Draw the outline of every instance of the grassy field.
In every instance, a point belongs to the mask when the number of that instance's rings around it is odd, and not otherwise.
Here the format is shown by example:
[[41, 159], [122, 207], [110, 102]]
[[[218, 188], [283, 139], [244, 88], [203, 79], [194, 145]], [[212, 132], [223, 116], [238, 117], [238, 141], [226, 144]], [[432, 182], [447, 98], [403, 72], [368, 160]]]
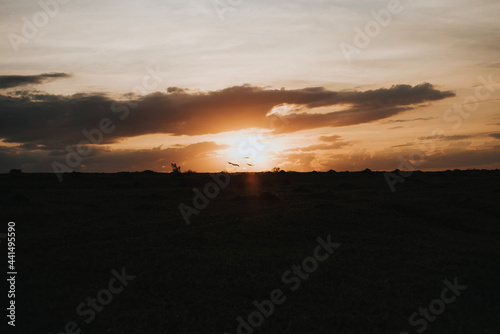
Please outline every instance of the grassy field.
[[[66, 174], [62, 183], [52, 174], [0, 174], [0, 233], [6, 233], [8, 221], [16, 222], [16, 329], [20, 333], [159, 333], [238, 333], [238, 317], [259, 325], [240, 329], [240, 333], [420, 333], [499, 333], [500, 223], [500, 171], [450, 171], [429, 173], [415, 172], [391, 192], [382, 173], [270, 173], [229, 175], [229, 183], [196, 214], [191, 215], [187, 225], [179, 209], [181, 203], [193, 208], [194, 187], [204, 193], [204, 186], [213, 181], [209, 174], [165, 174], [143, 173], [93, 174]], [[121, 271], [134, 277], [105, 305], [99, 304], [92, 317], [79, 315], [77, 309], [88, 297], [105, 296], [114, 270]], [[328, 239], [340, 246], [304, 278], [289, 272], [295, 264], [302, 267], [306, 258], [310, 266], [320, 239]], [[274, 290], [282, 291], [281, 303], [260, 320], [254, 301], [270, 300]], [[453, 284], [455, 277], [464, 288], [449, 304], [440, 302], [446, 279]], [[437, 315], [415, 316], [411, 325], [408, 317], [431, 304], [435, 310], [444, 305]], [[444, 296], [449, 299], [454, 295], [450, 289]], [[321, 256], [328, 254], [326, 248], [321, 248]], [[7, 254], [4, 240], [1, 254]]]

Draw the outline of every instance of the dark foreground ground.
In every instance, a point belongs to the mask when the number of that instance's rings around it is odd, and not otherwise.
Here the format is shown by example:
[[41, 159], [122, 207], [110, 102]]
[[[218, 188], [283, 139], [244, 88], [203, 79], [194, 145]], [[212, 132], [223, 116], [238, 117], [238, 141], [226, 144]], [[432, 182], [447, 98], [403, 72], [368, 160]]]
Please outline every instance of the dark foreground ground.
[[[182, 175], [139, 173], [65, 175], [62, 184], [51, 174], [0, 175], [0, 233], [7, 233], [7, 222], [14, 221], [16, 225], [16, 327], [1, 333], [237, 333], [238, 317], [257, 326], [242, 328], [241, 333], [449, 333], [499, 333], [500, 225], [500, 171], [468, 171], [463, 172], [415, 173], [391, 193], [382, 173], [279, 173], [231, 175], [229, 186], [224, 189], [186, 225], [178, 207], [181, 202], [193, 207], [193, 187], [202, 190], [212, 180], [208, 174]], [[305, 258], [314, 257], [319, 237], [326, 241], [329, 234], [333, 243], [341, 244], [325, 261], [305, 260], [310, 275], [288, 272], [295, 265], [302, 265]], [[254, 302], [267, 301], [274, 290], [282, 291], [279, 305], [266, 303], [262, 322]], [[135, 279], [119, 284], [111, 270], [121, 273], [122, 269]], [[443, 281], [448, 280], [452, 286], [456, 278], [459, 287], [454, 294]], [[2, 238], [2, 258], [7, 259], [6, 239]], [[3, 303], [2, 326], [9, 320]], [[93, 310], [86, 300], [98, 297]], [[2, 300], [6, 302], [7, 288], [3, 285]], [[7, 269], [3, 266], [2, 276], [5, 283]], [[326, 257], [324, 249], [317, 256]]]

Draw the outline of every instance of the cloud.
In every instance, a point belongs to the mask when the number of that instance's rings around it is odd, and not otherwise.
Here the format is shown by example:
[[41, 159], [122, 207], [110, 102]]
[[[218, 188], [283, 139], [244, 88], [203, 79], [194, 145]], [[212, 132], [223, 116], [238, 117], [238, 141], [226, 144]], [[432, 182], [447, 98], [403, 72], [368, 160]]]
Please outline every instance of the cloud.
[[[190, 91], [179, 88], [169, 88], [169, 92], [157, 92], [144, 96], [125, 95], [120, 99], [114, 99], [105, 94], [77, 94], [66, 96], [24, 92], [18, 95], [0, 95], [0, 137], [7, 143], [27, 143], [61, 149], [66, 145], [75, 145], [89, 137], [82, 132], [94, 132], [94, 139], [101, 139], [94, 131], [104, 119], [109, 119], [114, 130], [102, 136], [102, 144], [114, 143], [124, 138], [150, 134], [193, 135], [212, 134], [249, 128], [271, 128], [276, 133], [286, 133], [322, 127], [333, 127], [366, 123], [385, 118], [416, 108], [419, 103], [438, 100], [454, 96], [454, 92], [437, 90], [431, 84], [425, 83], [417, 86], [401, 85], [366, 91], [331, 91], [321, 87], [312, 87], [292, 90], [280, 89], [269, 89], [248, 85], [236, 86], [209, 92]], [[287, 104], [300, 107], [308, 112], [295, 113], [280, 117], [269, 113], [274, 107]], [[344, 106], [345, 110], [326, 113], [310, 113], [315, 107]]]
[[428, 157], [428, 161], [423, 167], [427, 168], [442, 169], [461, 168], [485, 165], [500, 162], [500, 146], [493, 147], [482, 149], [477, 148], [469, 150], [455, 149], [443, 152], [439, 152]]
[[392, 120], [388, 120], [383, 123], [385, 124], [400, 123], [407, 122], [420, 121], [424, 121], [436, 119], [440, 118], [438, 117], [427, 117], [425, 118], [405, 119]]
[[493, 134], [489, 134], [489, 136], [496, 139], [500, 139], [500, 133], [491, 133]]
[[341, 148], [345, 146], [352, 145], [352, 143], [350, 142], [337, 142], [339, 143], [327, 144], [320, 144], [312, 145], [305, 147], [294, 148], [285, 150], [286, 151], [295, 151], [308, 152], [322, 150], [330, 150], [337, 149]]
[[420, 137], [417, 139], [424, 140], [435, 140], [437, 139], [441, 141], [454, 141], [466, 139], [473, 137], [474, 136], [468, 135], [453, 135], [449, 136], [439, 135], [434, 135], [432, 136]]
[[31, 84], [40, 84], [47, 81], [52, 79], [65, 78], [71, 77], [71, 75], [66, 73], [44, 73], [46, 74], [32, 75], [8, 75], [0, 76], [0, 89], [12, 88], [13, 87], [23, 86]]
[[425, 83], [417, 86], [403, 85], [395, 85], [388, 89], [384, 88], [362, 92], [337, 92], [335, 96], [330, 96], [317, 102], [306, 104], [308, 108], [338, 105], [348, 105], [347, 109], [340, 111], [319, 114], [305, 113], [288, 115], [284, 117], [286, 125], [276, 132], [283, 133], [328, 126], [332, 127], [352, 125], [367, 123], [393, 116], [408, 110], [415, 109], [417, 105], [424, 102], [440, 100], [450, 97], [455, 96], [454, 92], [436, 90], [430, 83]]
[[414, 146], [416, 144], [414, 143], [408, 143], [404, 144], [400, 144], [391, 146], [393, 148], [408, 147]]
[[[160, 146], [149, 149], [110, 150], [105, 147], [94, 147], [91, 155], [83, 158], [81, 165], [74, 169], [78, 171], [99, 172], [140, 171], [148, 169], [159, 171], [165, 170], [170, 172], [170, 163], [177, 163], [186, 170], [193, 165], [202, 165], [209, 169], [216, 169], [224, 165], [223, 161], [219, 164], [211, 159], [214, 152], [228, 148], [228, 145], [220, 145], [213, 142], [201, 142], [185, 146], [176, 145], [166, 148]], [[9, 147], [0, 145], [0, 173], [4, 173], [13, 168], [19, 168], [27, 172], [53, 172], [51, 165], [55, 160], [65, 166], [67, 151], [28, 150], [21, 146]]]
[[480, 66], [494, 68], [500, 68], [500, 62], [496, 61], [493, 61], [489, 62], [484, 62], [477, 64]]
[[[400, 159], [407, 160], [411, 155], [418, 159], [414, 149], [401, 147], [401, 149], [388, 149], [372, 152], [363, 149], [359, 150], [355, 150], [345, 153], [333, 154], [325, 155], [320, 153], [308, 152], [283, 152], [280, 158], [283, 162], [280, 167], [287, 170], [309, 171], [314, 169], [326, 171], [332, 169], [340, 171], [342, 170], [359, 171], [369, 167], [372, 170], [380, 170], [391, 171], [400, 167]], [[421, 156], [423, 159], [419, 165], [415, 165], [415, 170], [437, 170], [461, 168], [470, 168], [480, 166], [491, 166], [494, 168], [500, 164], [500, 146], [483, 148], [481, 147], [471, 147], [469, 150], [464, 147], [451, 147], [441, 151], [436, 151], [435, 153]]]
[[472, 141], [454, 141], [456, 142], [452, 142], [447, 146], [450, 148], [461, 148], [468, 147], [472, 145]]
[[296, 151], [305, 152], [309, 152], [323, 150], [332, 150], [339, 149], [346, 146], [352, 145], [353, 143], [349, 141], [343, 141], [341, 136], [337, 135], [333, 135], [331, 136], [320, 136], [318, 139], [321, 141], [329, 143], [330, 144], [317, 144], [304, 147], [300, 147], [284, 150], [284, 152], [291, 152], [289, 151], [298, 152]]
[[318, 138], [320, 141], [329, 142], [336, 142], [340, 140], [341, 138], [341, 136], [337, 135], [334, 135], [330, 136], [321, 136]]

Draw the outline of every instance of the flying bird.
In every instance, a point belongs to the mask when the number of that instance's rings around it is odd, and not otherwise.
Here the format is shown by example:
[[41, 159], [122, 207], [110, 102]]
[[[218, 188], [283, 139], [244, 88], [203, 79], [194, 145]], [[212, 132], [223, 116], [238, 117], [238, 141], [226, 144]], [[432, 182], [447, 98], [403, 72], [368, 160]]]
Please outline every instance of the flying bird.
[[240, 165], [235, 163], [233, 163], [229, 162], [227, 163], [233, 166], [240, 167]]
[[248, 166], [254, 166], [254, 165], [247, 163]]

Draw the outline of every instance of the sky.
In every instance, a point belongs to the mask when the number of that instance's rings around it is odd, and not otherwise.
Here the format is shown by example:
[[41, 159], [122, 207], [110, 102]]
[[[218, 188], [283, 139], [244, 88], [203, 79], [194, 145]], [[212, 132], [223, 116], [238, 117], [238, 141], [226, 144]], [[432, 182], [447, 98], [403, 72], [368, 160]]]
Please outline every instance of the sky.
[[392, 1], [302, 0], [145, 0], [141, 1], [47, 0], [36, 1], [0, 0], [0, 173], [19, 168], [26, 172], [68, 172], [171, 171], [171, 162], [180, 165], [183, 171], [218, 172], [268, 171], [277, 166], [285, 171], [372, 170], [437, 170], [477, 168], [500, 169], [500, 20], [500, 3], [496, 0]]

